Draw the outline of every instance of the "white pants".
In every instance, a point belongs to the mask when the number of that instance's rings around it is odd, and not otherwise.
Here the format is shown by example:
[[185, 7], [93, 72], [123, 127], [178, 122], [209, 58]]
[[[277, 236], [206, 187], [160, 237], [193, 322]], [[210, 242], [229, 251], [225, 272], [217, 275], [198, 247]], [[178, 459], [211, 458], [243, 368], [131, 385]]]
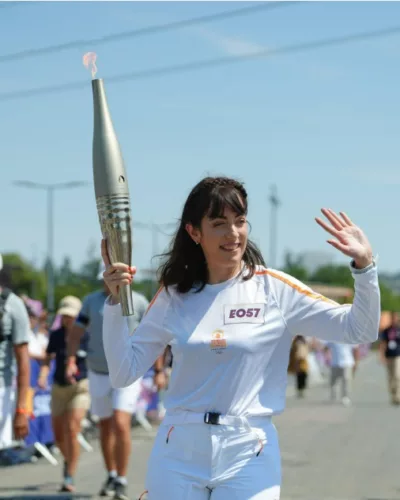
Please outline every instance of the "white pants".
[[336, 399], [336, 387], [338, 382], [341, 382], [341, 398], [349, 397], [351, 389], [352, 376], [353, 367], [347, 367], [331, 366], [331, 377], [330, 381], [331, 395], [331, 399], [334, 400]]
[[108, 374], [100, 374], [89, 370], [88, 376], [89, 382], [89, 388], [91, 400], [91, 412], [101, 419], [111, 418], [114, 410], [119, 410], [134, 414], [136, 410], [137, 402], [140, 396], [142, 379], [140, 379], [133, 384], [127, 387], [117, 389], [112, 387], [110, 378]]
[[13, 438], [13, 423], [14, 409], [15, 391], [13, 387], [0, 387], [0, 449], [8, 448], [12, 444]]
[[152, 500], [172, 499], [177, 500], [280, 500], [281, 471], [280, 456], [277, 431], [269, 418], [259, 418], [256, 426], [252, 419], [251, 425], [211, 425], [203, 423], [184, 423], [173, 425], [168, 424], [168, 414], [159, 429], [149, 461], [146, 481], [147, 499]]

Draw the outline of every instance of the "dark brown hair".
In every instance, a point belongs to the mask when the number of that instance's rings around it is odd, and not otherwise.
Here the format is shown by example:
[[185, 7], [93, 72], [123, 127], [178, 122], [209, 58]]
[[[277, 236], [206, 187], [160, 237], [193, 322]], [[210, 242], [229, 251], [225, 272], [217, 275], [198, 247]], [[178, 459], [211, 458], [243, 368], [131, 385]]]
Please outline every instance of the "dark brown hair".
[[[163, 255], [165, 261], [159, 268], [160, 282], [167, 290], [169, 286], [176, 286], [179, 293], [186, 293], [196, 285], [201, 292], [208, 280], [208, 270], [204, 254], [200, 245], [196, 245], [185, 229], [186, 224], [190, 224], [196, 228], [200, 228], [203, 217], [217, 218], [223, 216], [226, 206], [239, 215], [247, 215], [248, 210], [247, 193], [242, 183], [234, 179], [223, 177], [206, 177], [195, 186], [190, 193], [185, 203], [178, 228], [172, 240], [169, 251]], [[261, 252], [254, 243], [248, 240], [246, 248], [242, 259], [246, 265], [246, 271], [243, 275], [243, 279], [248, 280], [253, 276], [257, 265], [265, 265]]]

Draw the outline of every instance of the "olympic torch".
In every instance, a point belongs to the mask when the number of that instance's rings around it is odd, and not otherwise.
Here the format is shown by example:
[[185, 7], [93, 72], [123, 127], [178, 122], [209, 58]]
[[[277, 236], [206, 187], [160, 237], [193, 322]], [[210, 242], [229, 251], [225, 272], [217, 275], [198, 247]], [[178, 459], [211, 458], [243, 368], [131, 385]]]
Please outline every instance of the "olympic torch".
[[[94, 111], [93, 150], [93, 173], [96, 202], [101, 231], [106, 242], [111, 263], [121, 262], [131, 266], [132, 250], [131, 214], [128, 181], [120, 148], [114, 128], [107, 102], [103, 80], [94, 78], [97, 71], [96, 64], [96, 53], [86, 53], [83, 59], [85, 66], [92, 65], [92, 87]], [[131, 289], [129, 285], [122, 286], [119, 293], [123, 316], [130, 316], [134, 314]]]

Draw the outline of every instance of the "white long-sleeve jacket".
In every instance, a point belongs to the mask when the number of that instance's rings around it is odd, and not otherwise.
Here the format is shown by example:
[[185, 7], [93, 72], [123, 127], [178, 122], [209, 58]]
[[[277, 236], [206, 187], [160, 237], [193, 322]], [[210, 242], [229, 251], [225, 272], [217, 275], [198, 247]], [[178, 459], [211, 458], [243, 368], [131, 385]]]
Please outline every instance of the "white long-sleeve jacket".
[[120, 305], [106, 304], [104, 311], [103, 336], [110, 377], [114, 387], [123, 387], [132, 383], [146, 372], [170, 343], [173, 355], [173, 369], [165, 405], [169, 413], [185, 410], [196, 412], [216, 411], [223, 414], [245, 416], [260, 416], [280, 413], [284, 408], [289, 353], [293, 336], [298, 335], [311, 336], [326, 340], [353, 344], [368, 343], [377, 340], [380, 317], [380, 296], [376, 264], [360, 271], [351, 267], [355, 283], [355, 294], [353, 305], [340, 305], [316, 293], [297, 280], [281, 272], [260, 267], [252, 279], [245, 281], [237, 277], [219, 284], [208, 285], [199, 293], [180, 294], [173, 288], [166, 291], [161, 289], [152, 302], [145, 317], [134, 332], [129, 331], [127, 318], [122, 316]]

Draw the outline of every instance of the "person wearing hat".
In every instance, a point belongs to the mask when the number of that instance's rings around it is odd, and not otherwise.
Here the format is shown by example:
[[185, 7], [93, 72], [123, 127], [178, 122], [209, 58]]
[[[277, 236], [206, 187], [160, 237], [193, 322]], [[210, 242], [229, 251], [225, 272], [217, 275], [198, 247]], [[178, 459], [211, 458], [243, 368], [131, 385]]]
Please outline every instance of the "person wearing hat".
[[[105, 480], [100, 489], [99, 495], [112, 497], [116, 500], [127, 500], [127, 481], [126, 477], [131, 449], [131, 425], [132, 415], [136, 412], [136, 408], [141, 389], [141, 379], [123, 388], [114, 388], [111, 383], [103, 342], [103, 313], [105, 301], [110, 292], [103, 280], [104, 266], [99, 269], [98, 279], [103, 284], [100, 289], [86, 296], [83, 300], [82, 307], [68, 340], [68, 359], [66, 369], [67, 378], [74, 379], [76, 370], [75, 356], [80, 338], [85, 332], [89, 332], [88, 367], [88, 375], [91, 400], [91, 413], [99, 418], [99, 426], [101, 447], [107, 475]], [[138, 325], [147, 310], [149, 303], [144, 296], [132, 290], [133, 303], [135, 313], [132, 319], [134, 326]]]
[[76, 296], [66, 296], [60, 302], [57, 313], [61, 318], [61, 327], [51, 332], [46, 352], [47, 356], [42, 365], [39, 376], [38, 385], [44, 389], [47, 385], [51, 359], [55, 359], [55, 366], [51, 396], [51, 408], [53, 429], [56, 443], [64, 458], [64, 476], [61, 491], [70, 492], [75, 491], [74, 477], [78, 462], [80, 450], [78, 438], [82, 421], [90, 407], [86, 360], [88, 338], [85, 334], [81, 339], [76, 358], [77, 370], [76, 377], [72, 382], [65, 377], [65, 368], [67, 356], [67, 338], [74, 322], [80, 311], [82, 303]]
[[28, 419], [30, 414], [29, 403], [30, 369], [30, 363], [28, 350], [29, 336], [29, 318], [24, 303], [21, 298], [10, 290], [11, 278], [11, 268], [3, 265], [3, 259], [0, 253], [0, 450], [7, 448], [12, 444], [13, 439], [20, 440], [26, 437], [29, 431]]

